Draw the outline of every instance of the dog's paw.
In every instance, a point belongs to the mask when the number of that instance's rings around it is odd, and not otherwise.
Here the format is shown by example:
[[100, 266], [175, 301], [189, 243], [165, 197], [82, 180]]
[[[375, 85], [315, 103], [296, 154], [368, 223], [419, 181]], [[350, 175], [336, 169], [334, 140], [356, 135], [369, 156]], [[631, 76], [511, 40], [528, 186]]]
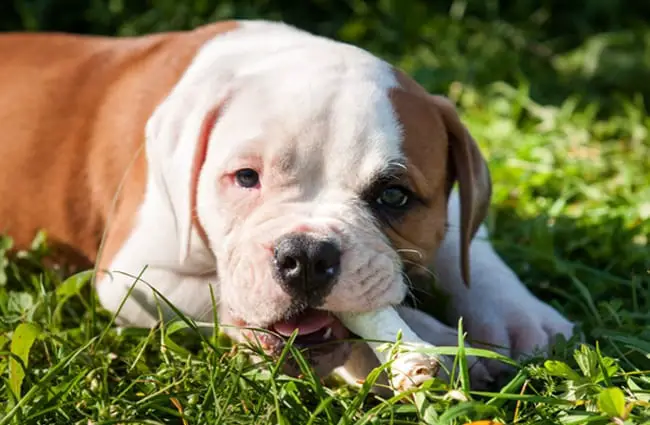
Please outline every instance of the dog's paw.
[[[567, 339], [573, 335], [574, 324], [561, 315], [558, 311], [526, 291], [503, 291], [487, 291], [473, 296], [471, 300], [464, 300], [461, 307], [456, 309], [456, 315], [463, 317], [465, 329], [473, 346], [490, 349], [517, 360], [540, 351], [546, 351], [549, 346], [553, 344], [558, 335], [562, 335]], [[491, 375], [497, 378], [510, 371], [509, 366], [501, 362], [487, 361], [486, 364]]]

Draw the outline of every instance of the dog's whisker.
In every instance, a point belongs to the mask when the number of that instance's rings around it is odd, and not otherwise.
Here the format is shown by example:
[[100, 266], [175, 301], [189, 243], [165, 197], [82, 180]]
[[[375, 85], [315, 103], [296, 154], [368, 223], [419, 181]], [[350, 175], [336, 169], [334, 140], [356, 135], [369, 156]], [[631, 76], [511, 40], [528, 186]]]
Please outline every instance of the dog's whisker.
[[411, 278], [406, 274], [402, 272], [402, 275], [409, 290], [409, 295], [411, 295], [413, 299], [417, 299], [416, 298], [414, 291], [416, 291], [432, 297], [435, 296], [435, 293], [423, 287], [412, 282]]
[[403, 162], [394, 160], [392, 161], [388, 161], [387, 165], [388, 165], [389, 168], [396, 169], [401, 169], [405, 171], [407, 171], [407, 167]]
[[415, 288], [415, 285], [411, 279], [406, 273], [402, 272], [400, 272], [406, 285], [409, 290], [409, 291], [414, 288]]
[[415, 293], [416, 286], [412, 281], [408, 275], [402, 272], [401, 274], [403, 277], [407, 290], [407, 292], [406, 297], [412, 300], [416, 305], [417, 303], [417, 297]]
[[416, 249], [397, 249], [396, 252], [399, 253], [403, 253], [416, 254], [421, 261], [424, 257], [424, 256], [421, 251], [420, 251]]
[[403, 260], [404, 262], [405, 263], [413, 266], [424, 272], [431, 277], [435, 279], [437, 279], [438, 278], [434, 271], [433, 271], [427, 267], [419, 263], [408, 260]]

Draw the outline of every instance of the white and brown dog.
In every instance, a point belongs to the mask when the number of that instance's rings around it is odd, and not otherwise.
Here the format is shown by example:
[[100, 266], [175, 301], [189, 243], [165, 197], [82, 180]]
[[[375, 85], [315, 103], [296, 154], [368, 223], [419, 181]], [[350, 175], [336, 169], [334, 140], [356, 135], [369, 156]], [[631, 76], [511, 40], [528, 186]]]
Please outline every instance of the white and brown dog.
[[[572, 323], [532, 295], [494, 252], [481, 225], [490, 201], [491, 183], [485, 161], [448, 99], [430, 94], [402, 72], [361, 49], [310, 34], [280, 23], [241, 21], [209, 25], [190, 31], [131, 38], [109, 38], [56, 34], [7, 34], [0, 36], [0, 138], [0, 226], [22, 249], [40, 228], [46, 230], [55, 249], [66, 261], [110, 271], [99, 275], [97, 290], [104, 307], [115, 312], [138, 276], [164, 294], [182, 313], [196, 320], [211, 320], [214, 290], [221, 324], [265, 328], [286, 336], [299, 329], [298, 344], [306, 346], [347, 338], [349, 333], [331, 313], [367, 311], [404, 302], [416, 274], [431, 270], [437, 275], [439, 288], [447, 295], [451, 323], [463, 316], [470, 338], [503, 347], [502, 352], [513, 357], [547, 345], [556, 334], [571, 335]], [[307, 352], [320, 375], [336, 370], [352, 383], [377, 364], [370, 351], [341, 342]], [[139, 282], [119, 313], [119, 323], [130, 326], [154, 326], [159, 304], [167, 319], [175, 314], [146, 285]], [[453, 345], [456, 332], [418, 309], [399, 305], [400, 315], [422, 338], [434, 344]], [[272, 355], [283, 345], [281, 337], [257, 335]], [[476, 378], [485, 377], [485, 364], [472, 368]], [[230, 334], [240, 341], [252, 334], [235, 330]], [[486, 366], [492, 377], [499, 372], [499, 364]]]

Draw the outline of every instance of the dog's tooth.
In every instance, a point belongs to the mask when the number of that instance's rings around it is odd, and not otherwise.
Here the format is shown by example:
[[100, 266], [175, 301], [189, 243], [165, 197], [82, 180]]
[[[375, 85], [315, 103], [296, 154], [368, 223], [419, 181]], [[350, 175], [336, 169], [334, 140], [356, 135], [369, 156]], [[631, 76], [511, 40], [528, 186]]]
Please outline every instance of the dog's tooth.
[[332, 328], [328, 327], [325, 332], [323, 336], [324, 339], [329, 339], [331, 337], [332, 333]]

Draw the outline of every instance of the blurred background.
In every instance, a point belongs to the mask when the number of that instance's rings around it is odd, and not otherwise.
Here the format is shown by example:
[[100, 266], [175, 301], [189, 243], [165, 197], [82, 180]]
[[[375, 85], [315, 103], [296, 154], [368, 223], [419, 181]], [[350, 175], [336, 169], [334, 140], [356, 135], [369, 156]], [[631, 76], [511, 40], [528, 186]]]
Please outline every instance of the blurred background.
[[357, 44], [402, 67], [430, 90], [446, 92], [451, 82], [458, 81], [478, 87], [497, 81], [519, 84], [523, 81], [529, 83], [532, 98], [542, 103], [559, 103], [572, 93], [581, 93], [587, 102], [605, 96], [649, 94], [650, 87], [650, 2], [617, 0], [430, 0], [386, 0], [374, 1], [352, 0], [260, 0], [240, 1], [198, 0], [4, 0], [0, 2], [0, 30], [59, 31], [125, 36], [163, 30], [187, 29], [212, 20], [231, 18], [259, 18], [282, 20], [319, 34]]

